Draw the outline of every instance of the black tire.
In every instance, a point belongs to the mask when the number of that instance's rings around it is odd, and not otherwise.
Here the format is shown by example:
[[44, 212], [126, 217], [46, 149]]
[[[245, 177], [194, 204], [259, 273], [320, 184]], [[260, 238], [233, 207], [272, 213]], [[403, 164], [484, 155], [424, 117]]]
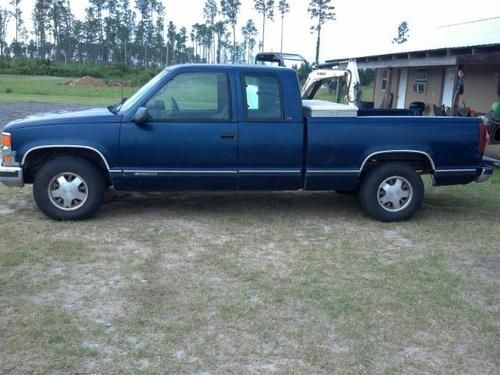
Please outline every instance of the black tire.
[[[83, 220], [91, 217], [103, 203], [105, 190], [105, 182], [101, 173], [96, 167], [86, 160], [69, 156], [64, 156], [53, 159], [44, 164], [37, 173], [34, 180], [33, 193], [36, 204], [43, 213], [50, 218], [56, 220]], [[70, 198], [72, 195], [79, 194], [85, 198], [66, 199], [61, 197], [54, 197], [56, 191], [64, 191], [53, 187], [60, 187], [65, 184], [74, 191], [68, 192]], [[58, 177], [63, 177], [62, 184], [58, 183]], [[77, 177], [83, 182], [77, 186]], [[71, 203], [66, 205], [66, 201]]]
[[424, 195], [424, 186], [421, 178], [413, 167], [405, 163], [387, 162], [369, 171], [362, 181], [360, 192], [359, 194], [361, 206], [365, 212], [378, 220], [385, 222], [398, 221], [403, 221], [412, 217], [421, 206]]

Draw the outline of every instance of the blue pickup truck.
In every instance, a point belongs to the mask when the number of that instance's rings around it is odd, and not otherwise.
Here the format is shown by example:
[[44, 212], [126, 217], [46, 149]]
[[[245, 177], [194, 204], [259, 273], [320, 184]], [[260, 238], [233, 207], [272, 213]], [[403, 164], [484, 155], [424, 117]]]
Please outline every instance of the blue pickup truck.
[[424, 190], [421, 175], [430, 174], [436, 186], [486, 181], [494, 169], [482, 160], [488, 134], [479, 118], [448, 118], [413, 116], [376, 116], [377, 112], [357, 111], [356, 107], [331, 104], [317, 100], [305, 101], [301, 98], [296, 72], [292, 69], [249, 65], [182, 65], [165, 69], [123, 103], [111, 107], [74, 112], [48, 114], [10, 122], [2, 134], [2, 150], [0, 170], [0, 182], [12, 186], [33, 185], [34, 198], [42, 213], [55, 220], [77, 220], [91, 217], [102, 203], [106, 188], [112, 186], [117, 190], [141, 191], [190, 190], [316, 190], [358, 193], [362, 208], [379, 221], [407, 220], [417, 211], [423, 200]]

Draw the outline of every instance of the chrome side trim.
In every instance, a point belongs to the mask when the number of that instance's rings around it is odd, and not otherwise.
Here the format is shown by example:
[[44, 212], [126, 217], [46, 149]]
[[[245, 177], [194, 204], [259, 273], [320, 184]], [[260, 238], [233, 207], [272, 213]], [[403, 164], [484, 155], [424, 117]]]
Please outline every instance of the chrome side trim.
[[244, 174], [300, 174], [302, 171], [299, 169], [241, 169], [237, 172]]
[[307, 174], [359, 174], [361, 170], [352, 169], [348, 170], [336, 169], [309, 169], [308, 171], [307, 169]]
[[441, 169], [435, 170], [435, 173], [447, 173], [464, 172], [475, 172], [478, 170], [475, 168], [466, 168], [464, 169]]
[[52, 148], [75, 148], [86, 149], [91, 150], [95, 152], [100, 156], [104, 163], [108, 171], [110, 170], [109, 164], [103, 154], [98, 150], [94, 148], [89, 146], [77, 145], [46, 145], [42, 146], [37, 146], [32, 148], [25, 152], [20, 165], [24, 165], [27, 157], [31, 152], [39, 149]]
[[121, 172], [125, 173], [156, 174], [236, 174], [240, 173], [245, 174], [300, 174], [302, 170], [298, 169], [259, 169], [223, 170], [205, 170], [173, 169], [156, 170], [144, 169], [125, 169]]
[[142, 173], [140, 174], [148, 173], [152, 173], [161, 174], [159, 173], [168, 174], [237, 174], [237, 170], [185, 170], [187, 169], [179, 170], [166, 169], [164, 170], [152, 170], [146, 169], [148, 170], [138, 169], [125, 169], [122, 173]]
[[420, 154], [426, 156], [431, 164], [432, 170], [435, 171], [436, 169], [434, 162], [431, 156], [427, 153], [423, 151], [415, 150], [386, 150], [382, 151], [378, 151], [371, 154], [367, 157], [364, 160], [361, 166], [360, 171], [361, 172], [368, 161], [376, 155], [380, 154], [395, 153], [409, 153]]

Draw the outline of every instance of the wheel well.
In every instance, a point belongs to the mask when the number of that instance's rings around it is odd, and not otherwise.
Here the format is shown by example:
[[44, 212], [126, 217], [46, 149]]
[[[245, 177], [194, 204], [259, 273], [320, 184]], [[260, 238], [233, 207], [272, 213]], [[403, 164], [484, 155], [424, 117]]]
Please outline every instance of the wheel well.
[[406, 163], [414, 167], [416, 171], [420, 174], [429, 174], [433, 173], [433, 165], [431, 161], [430, 157], [425, 154], [418, 153], [404, 152], [392, 152], [390, 153], [382, 153], [376, 154], [370, 157], [366, 160], [364, 164], [361, 172], [361, 176], [365, 176], [368, 172], [382, 163], [389, 162], [399, 162]]
[[108, 168], [100, 154], [90, 149], [81, 148], [61, 147], [62, 148], [44, 148], [31, 151], [26, 157], [23, 164], [24, 182], [27, 183], [33, 183], [34, 178], [39, 169], [47, 162], [61, 156], [72, 156], [83, 159], [88, 161], [99, 169], [108, 187], [112, 184]]

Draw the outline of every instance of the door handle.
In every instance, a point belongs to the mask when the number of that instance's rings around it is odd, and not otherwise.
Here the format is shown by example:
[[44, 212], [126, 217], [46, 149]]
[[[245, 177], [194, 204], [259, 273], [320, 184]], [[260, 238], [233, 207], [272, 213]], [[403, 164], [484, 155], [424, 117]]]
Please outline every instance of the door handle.
[[232, 140], [236, 138], [236, 135], [233, 133], [224, 133], [220, 135], [220, 138], [226, 140], [226, 139], [228, 140]]

